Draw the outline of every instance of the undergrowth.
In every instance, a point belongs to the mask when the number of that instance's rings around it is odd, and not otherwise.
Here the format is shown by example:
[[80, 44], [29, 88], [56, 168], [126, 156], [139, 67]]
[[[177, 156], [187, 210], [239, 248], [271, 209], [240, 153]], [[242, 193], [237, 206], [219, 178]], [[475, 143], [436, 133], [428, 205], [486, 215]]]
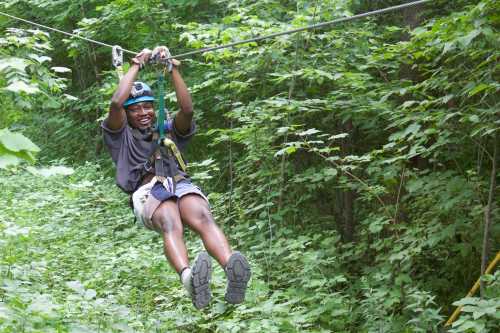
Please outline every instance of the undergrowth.
[[[253, 274], [245, 304], [232, 307], [223, 301], [225, 278], [220, 267], [215, 270], [212, 284], [213, 300], [205, 312], [195, 310], [181, 287], [177, 274], [168, 266], [162, 253], [160, 236], [135, 225], [125, 195], [119, 192], [109, 177], [103, 177], [98, 165], [87, 163], [70, 176], [53, 176], [49, 178], [34, 175], [25, 170], [2, 171], [1, 180], [3, 208], [0, 217], [0, 332], [147, 332], [188, 331], [261, 332], [296, 331], [327, 332], [332, 327], [345, 328], [351, 303], [342, 293], [331, 290], [336, 284], [345, 281], [340, 273], [327, 277], [321, 267], [335, 260], [307, 248], [309, 236], [277, 241], [270, 249], [268, 243], [242, 246], [252, 264]], [[247, 226], [224, 226], [233, 245], [244, 244]], [[202, 243], [191, 232], [187, 232], [187, 244], [191, 258], [201, 249]], [[331, 240], [327, 235], [323, 235], [326, 241]], [[279, 278], [281, 272], [288, 272]]]
[[[264, 220], [221, 224], [233, 246], [245, 252], [251, 262], [253, 274], [245, 303], [236, 307], [223, 302], [225, 279], [222, 269], [216, 267], [212, 284], [213, 300], [205, 311], [196, 311], [181, 287], [177, 274], [169, 267], [162, 254], [161, 240], [158, 235], [135, 224], [125, 196], [116, 187], [99, 165], [88, 163], [69, 175], [39, 176], [21, 168], [1, 172], [0, 182], [4, 207], [0, 214], [0, 332], [278, 332], [437, 332], [443, 317], [436, 305], [432, 293], [418, 288], [418, 283], [404, 283], [405, 275], [390, 274], [387, 263], [367, 263], [362, 276], [353, 269], [364, 259], [358, 257], [361, 249], [351, 245], [343, 245], [335, 232], [312, 233], [275, 228]], [[462, 300], [469, 312], [464, 316], [455, 332], [487, 332], [499, 306], [499, 296], [489, 287], [491, 297], [484, 302], [470, 297]], [[191, 258], [202, 249], [202, 242], [191, 232], [186, 232], [186, 240]], [[219, 195], [210, 195], [215, 212], [223, 203]], [[498, 286], [498, 274], [489, 278], [491, 286]], [[467, 330], [472, 324], [483, 330]]]

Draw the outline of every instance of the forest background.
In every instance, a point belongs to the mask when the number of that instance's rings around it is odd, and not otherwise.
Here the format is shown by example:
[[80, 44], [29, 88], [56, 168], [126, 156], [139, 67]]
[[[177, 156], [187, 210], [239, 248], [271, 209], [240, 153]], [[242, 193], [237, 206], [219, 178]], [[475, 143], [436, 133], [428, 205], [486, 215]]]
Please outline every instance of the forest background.
[[[247, 253], [254, 269], [246, 304], [231, 308], [223, 302], [223, 271], [215, 271], [213, 304], [204, 312], [196, 311], [182, 293], [178, 279], [162, 257], [159, 237], [135, 227], [126, 196], [114, 186], [114, 169], [102, 140], [99, 124], [105, 116], [117, 79], [111, 64], [111, 49], [0, 17], [0, 176], [2, 209], [0, 215], [0, 332], [154, 332], [177, 331], [215, 332], [439, 332], [456, 304], [465, 308], [449, 332], [495, 332], [500, 318], [500, 272], [485, 276], [481, 297], [464, 297], [486, 264], [499, 250], [500, 233], [497, 178], [499, 114], [499, 7], [495, 0], [440, 1], [366, 19], [199, 55], [183, 60], [182, 71], [193, 96], [198, 132], [187, 153], [192, 175], [208, 194], [217, 220], [228, 235], [233, 246]], [[173, 54], [343, 17], [402, 3], [394, 0], [251, 1], [151, 0], [78, 1], [0, 0], [0, 11], [132, 50], [165, 44]], [[201, 243], [190, 232], [186, 233], [191, 254], [201, 249]], [[157, 77], [153, 68], [145, 68], [140, 79], [153, 83]], [[169, 87], [167, 105], [175, 111], [175, 96]], [[21, 161], [36, 161], [35, 167]]]

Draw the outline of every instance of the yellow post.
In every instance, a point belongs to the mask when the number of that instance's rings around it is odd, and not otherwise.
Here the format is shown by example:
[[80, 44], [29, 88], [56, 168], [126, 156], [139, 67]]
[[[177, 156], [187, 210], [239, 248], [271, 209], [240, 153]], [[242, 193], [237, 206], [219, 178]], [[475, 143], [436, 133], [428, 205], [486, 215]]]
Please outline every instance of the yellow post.
[[[462, 306], [458, 306], [445, 324], [445, 326], [450, 326], [458, 317], [462, 309]], [[500, 260], [500, 251], [499, 251], [494, 259], [489, 265], [485, 271], [485, 274], [489, 274]], [[480, 276], [469, 292], [466, 297], [472, 297], [480, 286]]]

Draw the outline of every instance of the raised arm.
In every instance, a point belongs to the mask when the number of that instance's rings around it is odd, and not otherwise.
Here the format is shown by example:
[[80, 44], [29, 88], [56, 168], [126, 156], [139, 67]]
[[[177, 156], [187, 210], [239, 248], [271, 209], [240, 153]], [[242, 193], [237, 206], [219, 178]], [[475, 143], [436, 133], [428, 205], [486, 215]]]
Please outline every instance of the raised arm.
[[[173, 66], [171, 74], [173, 87], [176, 93], [177, 100], [180, 110], [175, 117], [175, 127], [179, 134], [187, 134], [190, 132], [193, 113], [192, 99], [186, 85], [183, 80], [178, 68], [180, 66], [180, 62], [175, 59], [171, 59], [170, 61]], [[170, 54], [167, 47], [163, 46], [158, 46], [153, 51], [153, 58], [166, 59]]]
[[142, 63], [144, 65], [151, 55], [151, 51], [147, 49], [144, 49], [132, 59], [132, 64], [127, 72], [120, 81], [117, 89], [113, 95], [111, 101], [109, 113], [106, 122], [108, 128], [112, 130], [117, 130], [121, 128], [126, 119], [126, 114], [123, 105], [129, 96], [133, 83], [137, 76]]
[[176, 59], [171, 59], [174, 65], [171, 73], [172, 81], [176, 94], [177, 100], [180, 110], [176, 115], [175, 120], [175, 126], [180, 134], [187, 134], [190, 132], [193, 115], [193, 108], [191, 96], [183, 79], [177, 67], [181, 64]]

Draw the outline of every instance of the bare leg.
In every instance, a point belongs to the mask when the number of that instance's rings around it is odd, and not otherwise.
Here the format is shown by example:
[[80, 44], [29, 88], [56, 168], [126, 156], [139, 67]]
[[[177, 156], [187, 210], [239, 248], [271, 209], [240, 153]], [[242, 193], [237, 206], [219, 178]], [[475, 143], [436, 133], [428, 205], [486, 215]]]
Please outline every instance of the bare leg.
[[155, 229], [161, 233], [163, 238], [164, 254], [171, 265], [179, 274], [182, 269], [189, 266], [187, 251], [183, 238], [183, 227], [177, 202], [173, 200], [167, 200], [160, 205], [155, 211], [152, 217], [152, 222]]
[[225, 267], [232, 253], [227, 240], [223, 233], [214, 221], [207, 202], [200, 196], [196, 194], [188, 194], [180, 199], [179, 204], [180, 215], [183, 223], [187, 224], [190, 228], [199, 234], [207, 251], [218, 261], [221, 266]]

